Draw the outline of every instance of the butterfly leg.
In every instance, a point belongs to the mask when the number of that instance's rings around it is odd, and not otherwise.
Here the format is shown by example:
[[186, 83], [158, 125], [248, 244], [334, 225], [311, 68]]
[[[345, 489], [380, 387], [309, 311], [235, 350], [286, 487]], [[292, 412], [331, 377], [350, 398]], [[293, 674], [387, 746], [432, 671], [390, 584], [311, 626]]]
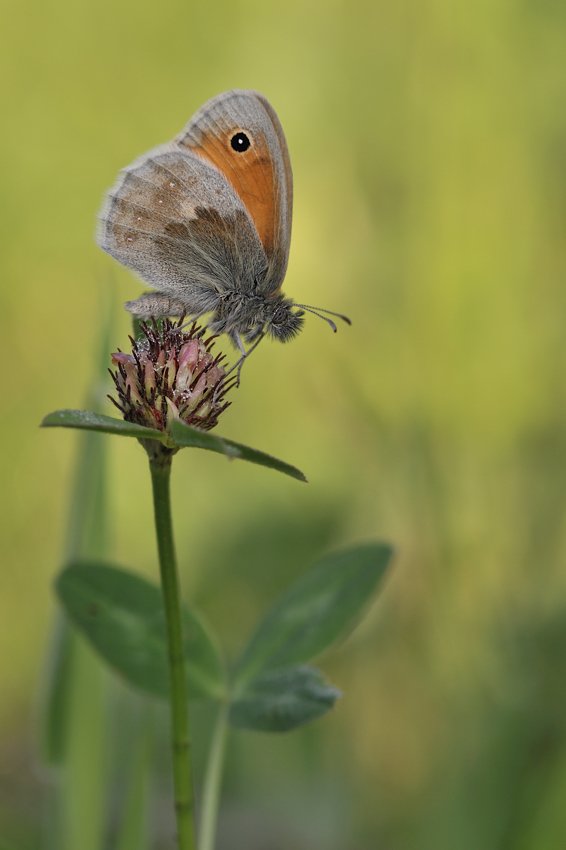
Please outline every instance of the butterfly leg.
[[255, 349], [263, 338], [264, 334], [262, 332], [254, 344], [246, 352], [241, 338], [238, 334], [234, 333], [233, 338], [237, 346], [241, 353], [241, 356], [237, 362], [228, 371], [225, 377], [236, 369], [237, 369], [237, 381], [236, 385], [240, 386], [241, 371], [244, 363], [247, 358]]
[[208, 309], [193, 316], [185, 322], [183, 324], [179, 325], [175, 328], [174, 327], [174, 332], [178, 332], [197, 321], [204, 315], [211, 311]]
[[251, 347], [247, 352], [244, 350], [242, 342], [240, 338], [239, 339], [240, 346], [243, 353], [239, 360], [233, 368], [238, 368], [237, 375], [237, 387], [240, 383], [241, 371], [244, 363], [247, 358], [256, 348], [264, 337], [265, 333], [261, 333], [261, 334]]
[[215, 403], [219, 390], [224, 386], [229, 375], [237, 369], [236, 386], [239, 387], [241, 378], [241, 370], [246, 359], [259, 344], [263, 338], [265, 334], [262, 333], [247, 352], [246, 351], [240, 336], [236, 333], [230, 335], [236, 345], [241, 352], [241, 356], [231, 368], [227, 371], [217, 387], [213, 399], [213, 404]]
[[241, 353], [240, 357], [237, 361], [226, 373], [223, 380], [225, 380], [233, 371], [237, 369], [237, 386], [241, 385], [240, 384], [241, 371], [244, 363], [247, 358], [255, 349], [263, 338], [263, 332], [247, 352], [245, 349], [242, 340], [238, 334], [231, 335]]

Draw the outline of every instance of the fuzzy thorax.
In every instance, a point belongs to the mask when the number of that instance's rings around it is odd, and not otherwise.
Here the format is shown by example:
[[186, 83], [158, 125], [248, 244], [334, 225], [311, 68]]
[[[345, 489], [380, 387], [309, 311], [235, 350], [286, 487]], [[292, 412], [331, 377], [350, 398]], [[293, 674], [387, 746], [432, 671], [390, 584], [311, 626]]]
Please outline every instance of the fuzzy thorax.
[[281, 342], [287, 342], [298, 334], [304, 322], [303, 311], [294, 312], [292, 300], [280, 295], [269, 298], [253, 295], [242, 294], [222, 301], [215, 311], [209, 326], [211, 331], [218, 334], [227, 332], [233, 339], [235, 335], [243, 336], [248, 343], [255, 341], [261, 334], [266, 334]]

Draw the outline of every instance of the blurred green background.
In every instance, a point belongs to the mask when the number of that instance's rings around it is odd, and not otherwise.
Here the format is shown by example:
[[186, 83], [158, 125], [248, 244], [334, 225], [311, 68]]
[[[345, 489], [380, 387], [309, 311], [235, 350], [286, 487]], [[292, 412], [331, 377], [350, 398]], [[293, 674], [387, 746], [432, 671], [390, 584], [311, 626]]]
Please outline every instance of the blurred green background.
[[[283, 458], [307, 472], [309, 485], [202, 452], [183, 451], [173, 467], [175, 518], [185, 593], [203, 608], [234, 655], [272, 598], [326, 549], [380, 537], [394, 543], [398, 554], [387, 588], [363, 625], [322, 667], [345, 694], [336, 711], [312, 727], [288, 736], [232, 735], [218, 850], [558, 850], [566, 845], [566, 406], [565, 402], [566, 6], [553, 0], [411, 0], [290, 0], [181, 3], [4, 0], [0, 31], [2, 228], [2, 567], [0, 579], [0, 846], [15, 850], [39, 849], [48, 780], [36, 753], [38, 691], [55, 610], [51, 583], [62, 562], [76, 434], [38, 430], [42, 415], [57, 408], [83, 406], [96, 371], [97, 345], [109, 300], [114, 314], [111, 350], [125, 345], [130, 321], [120, 305], [144, 288], [93, 245], [95, 211], [118, 169], [149, 148], [171, 138], [206, 99], [230, 87], [257, 88], [270, 98], [286, 131], [295, 175], [294, 233], [285, 292], [300, 301], [347, 313], [354, 322], [335, 336], [314, 316], [291, 346], [264, 343], [250, 361], [219, 432]], [[108, 438], [112, 560], [156, 576], [148, 469], [142, 450], [134, 442]], [[151, 848], [171, 848], [166, 838], [154, 837]]]

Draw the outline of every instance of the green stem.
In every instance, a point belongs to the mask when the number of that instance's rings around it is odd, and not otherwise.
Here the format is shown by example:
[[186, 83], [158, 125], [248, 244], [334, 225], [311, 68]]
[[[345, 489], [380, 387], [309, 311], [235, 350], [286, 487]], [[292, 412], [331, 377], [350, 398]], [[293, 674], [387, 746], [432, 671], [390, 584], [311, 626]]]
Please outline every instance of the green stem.
[[222, 705], [219, 711], [210, 750], [206, 772], [203, 794], [202, 809], [202, 820], [200, 832], [199, 850], [214, 850], [217, 817], [220, 795], [226, 742], [228, 726], [227, 720], [228, 714], [228, 705]]
[[173, 537], [170, 498], [170, 479], [172, 455], [164, 449], [150, 456], [156, 530], [166, 623], [169, 665], [173, 768], [175, 805], [178, 834], [179, 850], [196, 850], [194, 822], [193, 792], [190, 747], [183, 629], [178, 575]]

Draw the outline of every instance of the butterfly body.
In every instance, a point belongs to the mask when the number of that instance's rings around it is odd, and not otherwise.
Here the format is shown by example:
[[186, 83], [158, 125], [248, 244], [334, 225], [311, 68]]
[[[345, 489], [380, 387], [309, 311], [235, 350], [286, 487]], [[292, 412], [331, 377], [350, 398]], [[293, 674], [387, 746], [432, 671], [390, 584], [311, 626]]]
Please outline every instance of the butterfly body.
[[101, 214], [97, 240], [100, 247], [120, 262], [129, 267], [157, 290], [126, 304], [126, 309], [139, 316], [199, 316], [210, 313], [209, 328], [216, 333], [227, 333], [243, 354], [242, 337], [249, 343], [266, 334], [285, 342], [301, 330], [303, 312], [293, 310], [293, 301], [282, 294], [281, 287], [287, 268], [291, 231], [292, 205], [292, 173], [285, 137], [275, 111], [260, 93], [246, 90], [230, 90], [207, 102], [174, 140], [143, 155], [122, 171], [106, 198]]

